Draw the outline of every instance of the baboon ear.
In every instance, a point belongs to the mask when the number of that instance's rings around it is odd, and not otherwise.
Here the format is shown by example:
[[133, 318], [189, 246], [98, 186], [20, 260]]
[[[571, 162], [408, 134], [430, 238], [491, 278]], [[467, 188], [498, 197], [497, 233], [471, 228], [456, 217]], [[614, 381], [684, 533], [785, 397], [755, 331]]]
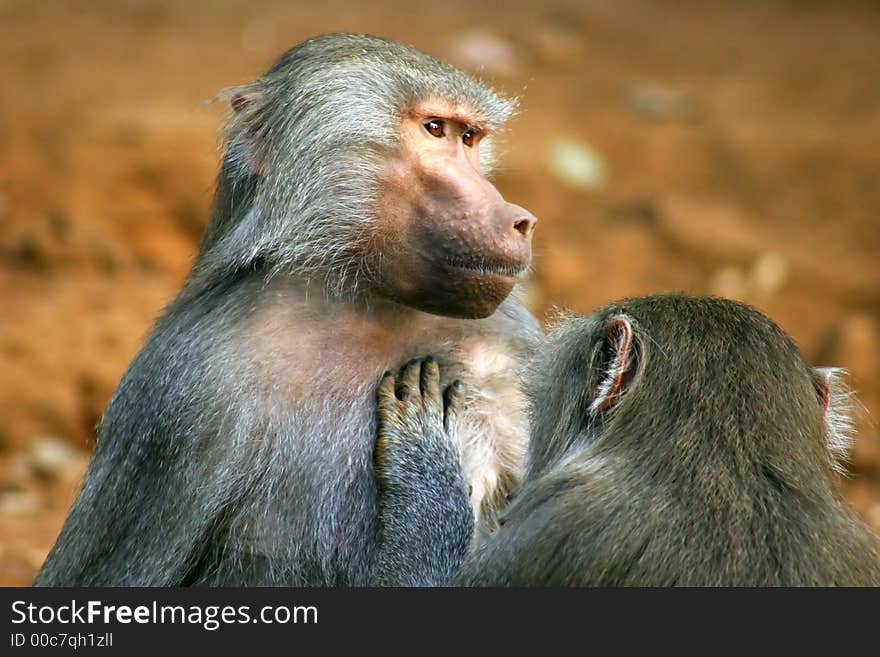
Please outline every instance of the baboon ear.
[[834, 468], [843, 473], [845, 462], [849, 456], [854, 428], [852, 416], [853, 404], [853, 397], [844, 380], [845, 371], [838, 368], [814, 368], [812, 378], [815, 391], [822, 411], [826, 442]]
[[262, 93], [258, 91], [238, 91], [230, 97], [230, 105], [236, 116], [240, 118], [243, 126], [241, 133], [241, 147], [242, 155], [250, 171], [256, 175], [263, 175], [265, 168], [266, 155], [262, 139], [258, 135], [255, 112], [255, 106], [262, 97]]
[[[845, 371], [840, 368], [822, 367], [824, 368], [813, 368], [812, 375], [814, 388], [825, 419], [839, 410], [834, 408], [835, 402], [839, 403], [844, 400], [840, 397], [849, 398], [850, 394], [844, 381]], [[846, 404], [848, 411], [850, 404]]]
[[259, 100], [262, 96], [261, 92], [257, 91], [238, 91], [231, 96], [230, 101], [231, 108], [237, 113], [245, 112], [251, 107], [255, 101]]
[[589, 408], [595, 413], [603, 413], [613, 409], [620, 401], [632, 382], [637, 370], [639, 362], [638, 351], [634, 336], [633, 323], [628, 317], [620, 315], [609, 320], [605, 327], [604, 338], [597, 365], [602, 370]]

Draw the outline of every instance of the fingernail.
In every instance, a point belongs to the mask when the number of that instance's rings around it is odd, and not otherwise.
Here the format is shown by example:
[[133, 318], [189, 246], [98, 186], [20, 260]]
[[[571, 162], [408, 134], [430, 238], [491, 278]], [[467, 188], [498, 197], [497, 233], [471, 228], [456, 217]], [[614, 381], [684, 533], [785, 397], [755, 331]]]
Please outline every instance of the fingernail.
[[392, 375], [392, 373], [390, 370], [386, 370], [382, 376], [384, 377], [382, 378], [386, 378]]
[[409, 366], [414, 365], [418, 363], [420, 359], [416, 358], [412, 358], [408, 363]]
[[426, 357], [424, 362], [427, 364], [432, 364], [436, 362], [436, 360], [432, 355], [431, 357], [430, 355]]
[[462, 381], [460, 380], [456, 380], [453, 382], [453, 386], [457, 389], [461, 389], [463, 386], [464, 385]]

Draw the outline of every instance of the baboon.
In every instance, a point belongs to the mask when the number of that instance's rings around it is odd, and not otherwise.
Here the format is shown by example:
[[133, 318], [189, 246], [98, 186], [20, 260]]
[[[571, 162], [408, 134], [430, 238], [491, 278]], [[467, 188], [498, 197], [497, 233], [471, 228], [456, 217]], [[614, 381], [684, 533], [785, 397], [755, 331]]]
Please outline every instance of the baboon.
[[467, 75], [409, 46], [365, 35], [333, 34], [313, 38], [288, 51], [257, 81], [228, 91], [231, 113], [211, 220], [190, 274], [178, 296], [164, 312], [120, 382], [104, 414], [91, 464], [64, 526], [34, 583], [40, 585], [367, 585], [421, 582], [420, 573], [393, 571], [384, 555], [373, 466], [375, 383], [388, 363], [402, 363], [417, 354], [435, 353], [447, 376], [466, 378], [473, 383], [459, 444], [478, 538], [492, 531], [497, 513], [519, 481], [527, 436], [526, 416], [515, 374], [544, 336], [514, 289], [531, 259], [530, 239], [536, 220], [528, 211], [506, 202], [490, 181], [493, 140], [514, 104]]
[[440, 399], [435, 369], [417, 363], [405, 368], [396, 396], [394, 376], [385, 378], [379, 386], [379, 429], [376, 454], [385, 540], [408, 558], [433, 567], [432, 582], [482, 586], [779, 586], [880, 585], [880, 540], [846, 503], [837, 490], [834, 473], [849, 444], [848, 395], [835, 370], [810, 368], [789, 336], [756, 309], [730, 300], [672, 295], [618, 301], [588, 317], [571, 318], [554, 331], [527, 375], [532, 422], [527, 465], [521, 488], [502, 516], [502, 527], [469, 556], [461, 547], [469, 528], [461, 519], [468, 502], [455, 478], [460, 469], [454, 433], [464, 396], [457, 394]]

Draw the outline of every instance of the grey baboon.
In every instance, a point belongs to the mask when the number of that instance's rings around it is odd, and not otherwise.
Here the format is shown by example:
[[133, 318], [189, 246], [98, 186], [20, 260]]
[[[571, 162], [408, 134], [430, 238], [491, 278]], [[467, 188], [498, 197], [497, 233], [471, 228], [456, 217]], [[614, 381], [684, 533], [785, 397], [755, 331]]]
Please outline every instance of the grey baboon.
[[[570, 319], [555, 331], [528, 374], [533, 422], [523, 485], [502, 517], [502, 527], [468, 557], [461, 546], [469, 534], [461, 514], [468, 509], [455, 478], [461, 468], [456, 451], [436, 447], [453, 441], [461, 394], [440, 402], [435, 372], [423, 369], [424, 385], [399, 398], [393, 397], [393, 377], [380, 385], [377, 471], [382, 487], [382, 518], [388, 543], [407, 558], [434, 568], [430, 581], [492, 586], [719, 586], [880, 585], [880, 540], [846, 503], [837, 490], [834, 472], [848, 445], [848, 396], [832, 370], [810, 368], [793, 342], [776, 324], [753, 308], [728, 300], [669, 295], [618, 301], [588, 317]], [[405, 369], [403, 378], [417, 381], [416, 364]]]
[[530, 265], [533, 215], [505, 201], [485, 176], [491, 171], [493, 137], [512, 110], [512, 104], [469, 76], [408, 46], [368, 36], [336, 33], [311, 39], [285, 53], [259, 80], [228, 92], [232, 110], [211, 220], [189, 278], [126, 372], [105, 412], [93, 458], [80, 493], [35, 583], [41, 585], [358, 585], [420, 582], [420, 573], [394, 571], [384, 557], [373, 464], [375, 383], [386, 366], [428, 352], [436, 354], [446, 375], [468, 378], [473, 390], [459, 441], [478, 535], [492, 530], [497, 512], [518, 483], [528, 430], [515, 373], [543, 337], [537, 324], [512, 291], [519, 275]]

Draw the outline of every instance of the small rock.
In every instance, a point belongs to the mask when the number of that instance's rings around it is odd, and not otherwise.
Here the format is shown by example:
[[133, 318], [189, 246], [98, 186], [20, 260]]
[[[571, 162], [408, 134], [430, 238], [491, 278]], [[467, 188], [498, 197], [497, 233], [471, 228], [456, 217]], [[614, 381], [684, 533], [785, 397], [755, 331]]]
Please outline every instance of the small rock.
[[520, 58], [512, 45], [504, 39], [490, 32], [477, 30], [467, 32], [457, 37], [449, 49], [449, 57], [465, 67], [511, 77], [517, 74], [521, 67]]
[[40, 510], [41, 505], [39, 497], [31, 491], [15, 489], [7, 489], [5, 490], [0, 490], [0, 512], [6, 513], [19, 514], [33, 513]]
[[56, 479], [60, 478], [76, 465], [76, 453], [64, 440], [49, 436], [35, 440], [27, 456], [26, 460], [29, 467], [35, 475], [48, 479]]
[[594, 189], [602, 187], [608, 180], [607, 168], [601, 156], [583, 142], [568, 138], [561, 138], [552, 142], [546, 154], [546, 163], [552, 174], [563, 183], [572, 187], [580, 189]]
[[745, 299], [748, 289], [748, 284], [745, 276], [739, 268], [731, 266], [722, 269], [713, 275], [710, 284], [711, 293], [717, 296], [737, 300], [741, 300]]
[[754, 289], [760, 294], [771, 295], [779, 291], [784, 285], [788, 279], [789, 270], [787, 260], [778, 253], [764, 253], [756, 259], [751, 270], [750, 279]]

